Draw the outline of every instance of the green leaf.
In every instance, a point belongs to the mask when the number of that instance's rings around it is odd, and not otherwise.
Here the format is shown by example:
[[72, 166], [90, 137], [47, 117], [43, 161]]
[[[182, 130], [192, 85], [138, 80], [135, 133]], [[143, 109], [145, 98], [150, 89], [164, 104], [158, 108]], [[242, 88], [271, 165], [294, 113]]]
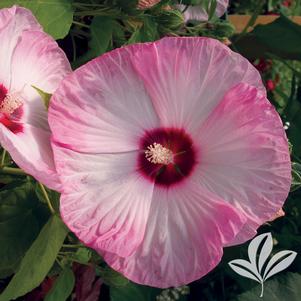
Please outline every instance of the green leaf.
[[290, 141], [293, 145], [293, 153], [300, 154], [301, 150], [301, 141], [300, 137], [301, 125], [301, 120], [299, 117], [301, 113], [301, 108], [297, 110], [296, 109], [297, 116], [288, 121], [290, 121], [290, 126], [287, 132]]
[[[184, 23], [184, 18], [181, 12], [177, 10], [163, 10], [157, 18], [156, 16], [156, 20], [159, 26], [158, 27], [160, 33], [165, 34], [179, 29]], [[153, 34], [154, 38], [157, 38], [157, 34], [155, 31]]]
[[293, 96], [295, 97], [290, 97], [290, 100], [285, 111], [286, 119], [290, 124], [290, 125], [287, 131], [288, 137], [293, 146], [293, 154], [297, 154], [299, 155], [301, 151], [301, 141], [300, 137], [301, 125], [301, 120], [299, 117], [301, 113], [301, 105], [299, 100], [297, 96]]
[[150, 42], [159, 39], [158, 28], [158, 23], [151, 17], [146, 16], [143, 20], [143, 25], [135, 30], [132, 35], [128, 41], [128, 45], [129, 44], [140, 42]]
[[68, 267], [66, 267], [60, 274], [56, 281], [54, 285], [46, 296], [44, 301], [65, 301], [71, 294], [73, 290], [75, 283], [75, 277], [73, 271]]
[[15, 5], [19, 5], [26, 8], [30, 9], [43, 27], [44, 31], [51, 35], [55, 39], [61, 39], [65, 37], [68, 33], [72, 24], [73, 18], [73, 12], [72, 1], [68, 0], [0, 0], [0, 8], [4, 8], [9, 7]]
[[162, 290], [160, 294], [156, 297], [155, 301], [167, 301], [165, 300], [174, 301], [187, 301], [187, 297], [189, 294], [190, 290], [188, 286], [181, 286], [183, 287], [178, 287], [166, 289]]
[[160, 294], [161, 290], [159, 289], [146, 286], [142, 286], [134, 283], [130, 281], [127, 285], [118, 287], [116, 286], [111, 286], [110, 289], [111, 301], [123, 301], [127, 300], [134, 301], [155, 301], [157, 296]]
[[252, 32], [239, 39], [235, 46], [243, 55], [249, 58], [267, 57], [270, 53], [276, 55], [281, 58], [288, 59], [301, 59], [301, 26], [293, 22], [285, 16], [282, 15], [272, 23], [265, 25], [257, 25]]
[[38, 93], [41, 97], [44, 104], [46, 108], [46, 110], [48, 110], [50, 101], [52, 94], [50, 94], [32, 85], [32, 86]]
[[216, 0], [212, 0], [212, 2], [211, 0], [207, 10], [208, 16], [208, 20], [211, 20], [215, 15], [216, 10], [217, 6], [217, 2]]
[[187, 5], [202, 5], [204, 2], [204, 0], [182, 0], [181, 3]]
[[112, 34], [113, 36], [112, 40], [114, 41], [114, 48], [123, 46], [126, 43], [127, 39], [125, 33], [125, 28], [119, 23], [115, 21], [114, 23], [113, 30]]
[[3, 278], [8, 276], [14, 273], [27, 249], [29, 248], [32, 242], [39, 232], [39, 223], [35, 215], [35, 210], [39, 204], [34, 192], [34, 189], [30, 182], [17, 181], [5, 186], [6, 187], [0, 191], [0, 246], [0, 277]]
[[118, 23], [111, 18], [104, 16], [97, 16], [93, 18], [90, 28], [90, 32], [91, 36], [89, 43], [89, 50], [75, 62], [75, 68], [98, 56], [104, 53], [108, 50], [110, 45], [112, 41], [112, 37], [114, 26]]
[[277, 54], [278, 53], [282, 57], [288, 57], [292, 56], [297, 59], [301, 59], [301, 42], [300, 38], [301, 34], [301, 26], [293, 22], [285, 16], [281, 15], [281, 16], [271, 23], [267, 25], [257, 25], [253, 31], [253, 34], [263, 43], [267, 46], [269, 52]]
[[108, 48], [110, 44], [112, 38], [113, 24], [113, 19], [112, 19], [108, 17], [101, 16], [98, 16], [94, 17], [90, 27], [91, 33], [91, 40], [89, 44], [90, 52], [90, 57], [96, 57], [104, 53]]
[[121, 287], [126, 286], [129, 282], [130, 281], [119, 273], [108, 267], [102, 268], [98, 266], [96, 266], [96, 270], [97, 276], [100, 276], [104, 283], [108, 285], [108, 286], [112, 286]]
[[[44, 187], [44, 188], [46, 191], [50, 200], [52, 205], [57, 213], [58, 211], [59, 213], [60, 195], [57, 191], [51, 190], [45, 186]], [[38, 182], [36, 182], [35, 185], [35, 191], [38, 198], [42, 203], [47, 204], [45, 197]]]
[[0, 301], [8, 301], [22, 296], [36, 287], [42, 282], [51, 268], [54, 262], [64, 240], [68, 232], [66, 227], [57, 215], [52, 215], [39, 234], [37, 238], [26, 253], [20, 265], [19, 269], [3, 292], [0, 296]]
[[252, 289], [238, 296], [234, 301], [281, 301], [285, 300], [296, 301], [300, 301], [301, 291], [301, 275], [297, 273], [287, 273], [284, 275], [275, 277], [271, 280], [264, 283], [264, 293], [262, 298], [259, 297], [261, 289], [260, 285], [257, 285]]
[[140, 42], [150, 42], [159, 39], [158, 29], [157, 31], [158, 24], [154, 21], [154, 19], [150, 17], [146, 17], [143, 21], [143, 25], [140, 30]]
[[74, 254], [73, 253], [70, 257], [71, 260], [82, 264], [87, 264], [90, 260], [92, 256], [92, 252], [91, 250], [87, 248], [82, 247], [78, 249], [77, 250]]
[[124, 12], [126, 12], [130, 14], [132, 14], [137, 10], [136, 8], [138, 4], [138, 0], [115, 0], [117, 6], [121, 8]]

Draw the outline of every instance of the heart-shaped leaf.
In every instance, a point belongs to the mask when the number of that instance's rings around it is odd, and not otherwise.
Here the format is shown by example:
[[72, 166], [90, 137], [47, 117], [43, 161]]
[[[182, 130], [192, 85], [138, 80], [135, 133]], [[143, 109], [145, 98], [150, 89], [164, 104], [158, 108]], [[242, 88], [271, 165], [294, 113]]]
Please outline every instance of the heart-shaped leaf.
[[75, 282], [75, 279], [73, 271], [68, 267], [66, 267], [60, 274], [58, 278], [56, 280], [53, 286], [45, 298], [45, 301], [65, 301], [71, 294], [73, 290]]
[[26, 8], [30, 9], [40, 23], [43, 27], [44, 31], [53, 36], [54, 39], [62, 39], [67, 35], [72, 24], [73, 18], [73, 12], [72, 1], [68, 0], [0, 0], [0, 8], [4, 8], [9, 7], [15, 5], [19, 5]]
[[6, 288], [0, 296], [0, 301], [9, 301], [24, 295], [39, 285], [44, 279], [51, 268], [66, 236], [68, 232], [65, 226], [57, 216], [53, 215], [45, 225], [34, 242], [26, 253], [21, 263], [18, 271], [14, 276]]
[[29, 182], [25, 181], [17, 181], [5, 186], [0, 192], [0, 246], [0, 278], [4, 278], [14, 273], [26, 251], [29, 247], [39, 232], [40, 228], [37, 209], [40, 204], [35, 194], [33, 185]]

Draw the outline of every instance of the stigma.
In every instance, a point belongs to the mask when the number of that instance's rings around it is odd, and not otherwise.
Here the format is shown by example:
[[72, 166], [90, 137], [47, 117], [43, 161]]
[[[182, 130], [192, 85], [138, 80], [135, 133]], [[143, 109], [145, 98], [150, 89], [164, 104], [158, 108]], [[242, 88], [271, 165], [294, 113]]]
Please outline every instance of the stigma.
[[172, 151], [158, 143], [154, 143], [149, 146], [148, 146], [146, 152], [145, 150], [145, 155], [146, 159], [152, 163], [157, 164], [169, 165], [169, 164], [173, 163], [173, 158], [174, 156]]

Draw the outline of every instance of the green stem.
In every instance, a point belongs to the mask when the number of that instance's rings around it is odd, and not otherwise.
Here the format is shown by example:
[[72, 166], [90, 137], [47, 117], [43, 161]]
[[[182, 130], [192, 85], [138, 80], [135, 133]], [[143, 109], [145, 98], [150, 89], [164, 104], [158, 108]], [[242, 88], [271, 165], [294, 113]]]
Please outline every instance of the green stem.
[[247, 34], [249, 28], [253, 26], [255, 23], [259, 14], [260, 14], [262, 7], [264, 3], [264, 1], [260, 0], [258, 0], [256, 4], [256, 9], [255, 9], [253, 14], [245, 27], [241, 33], [236, 37], [235, 42], [236, 42], [241, 39], [241, 38]]
[[65, 267], [63, 265], [57, 257], [56, 260], [56, 261], [61, 268], [63, 269]]
[[75, 253], [70, 251], [69, 252], [67, 251], [61, 251], [57, 254], [60, 256], [65, 256], [72, 255]]
[[104, 6], [100, 4], [86, 3], [78, 3], [74, 2], [73, 5], [75, 7], [86, 7], [84, 6], [88, 7], [86, 6], [91, 7], [102, 7]]
[[56, 213], [52, 205], [47, 192], [44, 186], [44, 185], [39, 182], [40, 183], [38, 183], [40, 187], [44, 197], [46, 201], [48, 206], [51, 213], [54, 214]]
[[13, 175], [21, 175], [26, 176], [27, 174], [22, 170], [18, 168], [7, 167], [3, 166], [2, 168], [0, 165], [0, 174]]
[[1, 160], [0, 166], [4, 166], [6, 155], [6, 151], [7, 150], [3, 149]]
[[86, 246], [79, 244], [73, 244], [75, 245], [69, 244], [71, 245], [67, 244], [63, 244], [62, 247], [65, 248], [83, 248]]
[[107, 16], [116, 17], [120, 14], [118, 11], [108, 8], [104, 8], [102, 9], [89, 10], [83, 11], [79, 11], [74, 13], [74, 16], [82, 17], [87, 16]]
[[71, 22], [75, 25], [82, 26], [80, 27], [90, 28], [90, 26], [80, 22], [75, 21]]

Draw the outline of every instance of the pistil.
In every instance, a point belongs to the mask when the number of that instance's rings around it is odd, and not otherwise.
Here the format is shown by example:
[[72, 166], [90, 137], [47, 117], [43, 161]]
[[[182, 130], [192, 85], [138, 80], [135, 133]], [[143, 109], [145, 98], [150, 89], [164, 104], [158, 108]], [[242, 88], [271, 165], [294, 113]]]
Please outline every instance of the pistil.
[[146, 152], [145, 150], [145, 155], [146, 159], [152, 163], [157, 164], [169, 165], [169, 164], [173, 163], [173, 152], [167, 148], [158, 143], [153, 143], [152, 145], [148, 146]]
[[16, 95], [14, 94], [7, 94], [4, 99], [0, 102], [0, 112], [6, 114], [10, 115], [11, 114], [23, 104], [22, 100]]

